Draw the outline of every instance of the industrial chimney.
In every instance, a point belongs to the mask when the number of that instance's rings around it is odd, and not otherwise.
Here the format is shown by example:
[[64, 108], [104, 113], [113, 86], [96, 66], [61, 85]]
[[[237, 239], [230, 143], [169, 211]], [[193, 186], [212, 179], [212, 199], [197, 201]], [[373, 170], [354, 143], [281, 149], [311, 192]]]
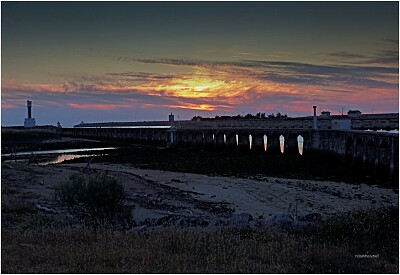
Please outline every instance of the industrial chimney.
[[318, 107], [314, 105], [313, 107], [314, 111], [313, 122], [313, 129], [316, 129], [314, 130], [318, 129], [317, 120], [317, 113], [316, 108]]

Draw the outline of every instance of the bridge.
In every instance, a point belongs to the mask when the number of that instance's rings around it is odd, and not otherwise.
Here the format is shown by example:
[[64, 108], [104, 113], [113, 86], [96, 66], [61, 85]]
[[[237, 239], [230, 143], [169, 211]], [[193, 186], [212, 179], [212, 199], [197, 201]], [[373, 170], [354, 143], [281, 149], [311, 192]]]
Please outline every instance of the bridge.
[[136, 127], [84, 127], [64, 128], [60, 129], [62, 136], [78, 137], [120, 141], [130, 143], [146, 144], [170, 146], [198, 146], [212, 148], [221, 148], [246, 150], [263, 151], [267, 154], [277, 152], [306, 154], [310, 151], [318, 151], [337, 155], [354, 165], [359, 165], [374, 170], [382, 170], [391, 177], [397, 173], [399, 168], [399, 134], [384, 132], [353, 130], [309, 129], [275, 129], [260, 128], [247, 123], [236, 127], [229, 125], [220, 125], [212, 123], [181, 124], [173, 121], [169, 126], [164, 125], [158, 126], [154, 125], [146, 126], [142, 124]]

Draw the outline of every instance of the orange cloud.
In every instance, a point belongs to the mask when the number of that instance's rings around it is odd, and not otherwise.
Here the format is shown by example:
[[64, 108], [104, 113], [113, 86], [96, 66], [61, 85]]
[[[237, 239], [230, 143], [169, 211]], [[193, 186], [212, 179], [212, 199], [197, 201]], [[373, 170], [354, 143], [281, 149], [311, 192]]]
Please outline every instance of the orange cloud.
[[[151, 60], [145, 62], [166, 65], [186, 66], [191, 68], [192, 72], [164, 74], [133, 72], [108, 74], [102, 80], [100, 75], [94, 80], [73, 80], [60, 84], [18, 84], [12, 81], [2, 85], [3, 90], [8, 91], [2, 94], [12, 104], [16, 94], [20, 93], [20, 99], [34, 92], [43, 97], [44, 94], [52, 94], [54, 102], [61, 97], [66, 101], [75, 103], [67, 103], [70, 107], [82, 109], [113, 110], [120, 108], [131, 108], [133, 102], [136, 108], [176, 108], [203, 111], [230, 111], [241, 108], [260, 110], [281, 110], [285, 108], [299, 113], [308, 112], [309, 106], [314, 104], [327, 105], [341, 105], [345, 104], [356, 106], [361, 104], [366, 106], [379, 101], [383, 102], [382, 98], [392, 98], [398, 101], [398, 74], [390, 68], [373, 67], [327, 66], [288, 62], [254, 61], [249, 60], [239, 62], [213, 63], [178, 60]], [[81, 103], [76, 103], [78, 97]]]

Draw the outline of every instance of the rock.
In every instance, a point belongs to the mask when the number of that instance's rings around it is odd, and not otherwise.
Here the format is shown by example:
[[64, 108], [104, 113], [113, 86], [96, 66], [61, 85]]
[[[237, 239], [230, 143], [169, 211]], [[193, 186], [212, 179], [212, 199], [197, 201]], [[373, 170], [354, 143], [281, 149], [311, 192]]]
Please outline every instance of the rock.
[[252, 215], [248, 213], [242, 213], [238, 214], [234, 214], [227, 220], [228, 225], [234, 226], [238, 226], [240, 227], [244, 226], [248, 226], [250, 221], [254, 220], [253, 219]]
[[291, 229], [300, 230], [301, 230], [308, 227], [312, 225], [313, 223], [308, 221], [294, 220], [292, 224], [290, 226]]
[[160, 218], [156, 221], [156, 225], [161, 225], [166, 226], [171, 225], [171, 224], [176, 218], [176, 216], [174, 215], [167, 215], [169, 216], [164, 216]]
[[210, 221], [208, 226], [211, 227], [218, 227], [226, 225], [226, 221], [225, 221], [221, 219], [215, 219], [211, 221]]
[[277, 227], [286, 230], [301, 230], [308, 227], [313, 225], [317, 221], [321, 220], [322, 218], [321, 214], [317, 213], [312, 213], [302, 216], [297, 219], [293, 218], [294, 217], [285, 213], [281, 213], [283, 214], [278, 214], [271, 217], [266, 218], [258, 222], [259, 226], [266, 227]]
[[281, 227], [289, 227], [293, 224], [294, 220], [293, 217], [285, 213], [281, 213], [283, 214], [278, 214], [271, 217], [266, 218], [260, 221], [259, 223], [261, 226], [268, 227], [276, 226]]
[[253, 229], [254, 228], [259, 227], [259, 222], [255, 220], [251, 220], [250, 222], [249, 220], [248, 226]]
[[56, 213], [58, 212], [54, 210], [40, 205], [41, 204], [37, 204], [35, 205], [36, 209], [49, 213]]

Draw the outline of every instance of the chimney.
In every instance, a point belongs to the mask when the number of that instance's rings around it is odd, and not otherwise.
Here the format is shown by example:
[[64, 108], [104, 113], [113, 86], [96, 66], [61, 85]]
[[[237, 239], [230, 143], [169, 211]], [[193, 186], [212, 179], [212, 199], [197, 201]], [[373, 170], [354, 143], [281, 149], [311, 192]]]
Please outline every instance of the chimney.
[[313, 124], [313, 129], [318, 129], [317, 120], [317, 113], [316, 108], [318, 107], [314, 105], [313, 107], [314, 111]]

